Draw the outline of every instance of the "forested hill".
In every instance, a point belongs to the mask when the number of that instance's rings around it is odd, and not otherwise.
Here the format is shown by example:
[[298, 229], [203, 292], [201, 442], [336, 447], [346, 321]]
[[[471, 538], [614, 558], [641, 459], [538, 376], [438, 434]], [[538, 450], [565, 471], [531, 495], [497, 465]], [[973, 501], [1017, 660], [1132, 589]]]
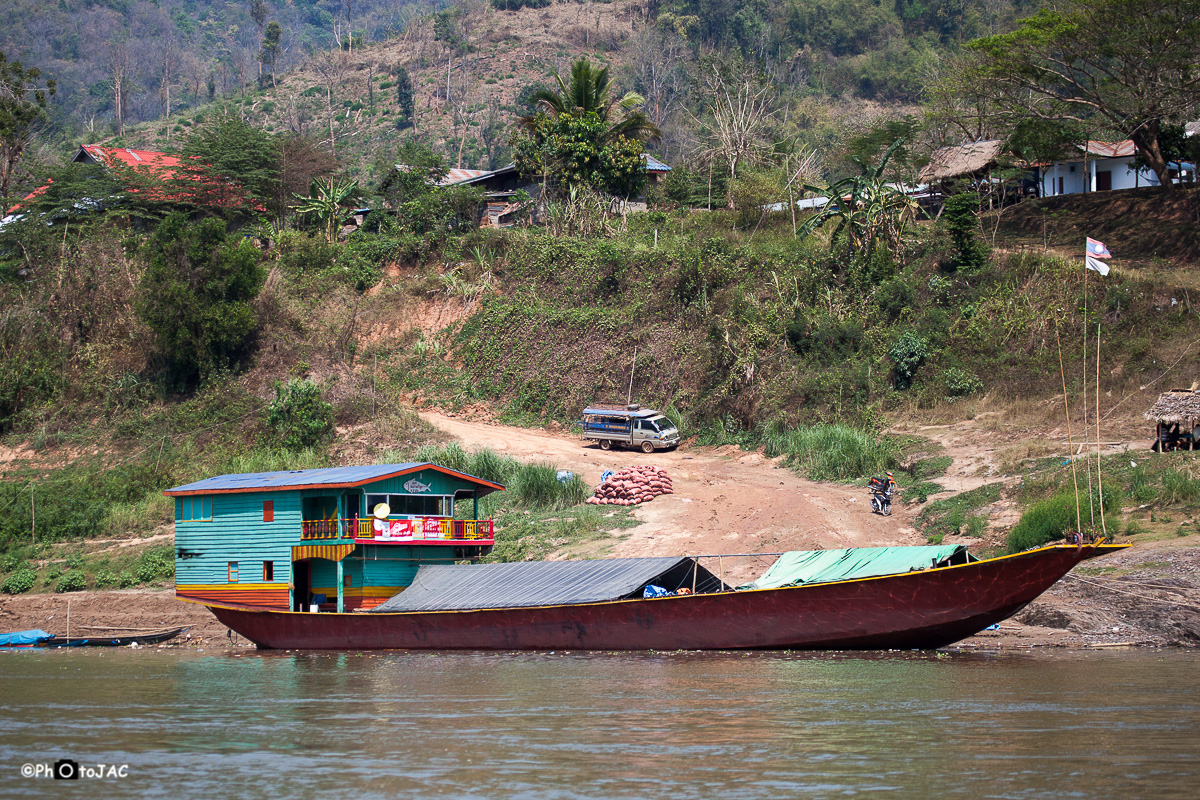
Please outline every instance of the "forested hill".
[[[61, 0], [55, 4], [11, 0], [0, 5], [0, 51], [58, 81], [58, 93], [51, 99], [53, 126], [39, 141], [44, 160], [82, 140], [99, 141], [128, 131], [139, 123], [154, 122], [153, 132], [135, 133], [135, 141], [173, 140], [214, 104], [253, 105], [251, 116], [282, 131], [315, 133], [321, 118], [319, 65], [333, 53], [346, 53], [351, 71], [369, 73], [341, 88], [341, 113], [366, 113], [379, 127], [378, 135], [344, 134], [372, 142], [409, 123], [378, 103], [397, 99], [388, 93], [401, 66], [414, 74], [416, 93], [434, 113], [452, 117], [445, 130], [417, 128], [417, 134], [464, 166], [484, 167], [508, 154], [497, 148], [521, 96], [580, 54], [618, 67], [618, 86], [645, 94], [656, 122], [667, 131], [662, 147], [669, 158], [695, 148], [685, 109], [695, 107], [701, 54], [738, 59], [747, 70], [758, 70], [774, 89], [798, 100], [799, 126], [817, 130], [853, 111], [916, 101], [938, 57], [969, 38], [1008, 29], [1035, 5], [1019, 0], [787, 0], [783, 2], [716, 0], [624, 0], [586, 3], [521, 0], [386, 3], [379, 0], [246, 0], [222, 4], [211, 0], [160, 0], [156, 2]], [[347, 154], [368, 157], [370, 148], [354, 143]]]

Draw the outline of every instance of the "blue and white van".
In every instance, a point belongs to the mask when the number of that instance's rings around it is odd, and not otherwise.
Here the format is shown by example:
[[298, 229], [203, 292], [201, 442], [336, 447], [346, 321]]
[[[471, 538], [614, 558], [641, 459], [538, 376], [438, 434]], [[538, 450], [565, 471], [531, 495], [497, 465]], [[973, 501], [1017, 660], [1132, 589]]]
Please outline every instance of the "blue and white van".
[[581, 422], [584, 438], [596, 441], [602, 450], [609, 450], [615, 445], [626, 445], [638, 448], [648, 454], [657, 449], [666, 449], [678, 446], [680, 438], [678, 429], [666, 416], [655, 410], [642, 408], [639, 404], [623, 405], [595, 405], [584, 409]]

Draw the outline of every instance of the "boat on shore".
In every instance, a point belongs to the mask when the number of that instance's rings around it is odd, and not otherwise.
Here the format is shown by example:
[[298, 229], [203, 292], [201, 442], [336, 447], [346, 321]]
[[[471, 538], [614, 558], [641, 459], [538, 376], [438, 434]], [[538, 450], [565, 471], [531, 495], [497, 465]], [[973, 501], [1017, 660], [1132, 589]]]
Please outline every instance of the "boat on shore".
[[121, 647], [135, 644], [141, 646], [157, 644], [173, 639], [189, 630], [189, 626], [154, 632], [128, 633], [117, 635], [60, 638], [39, 629], [0, 635], [0, 648], [53, 648], [76, 647]]
[[594, 561], [422, 566], [410, 586], [371, 611], [320, 613], [180, 598], [206, 605], [220, 622], [263, 649], [566, 650], [836, 650], [935, 649], [955, 643], [1015, 614], [1081, 562], [1130, 546], [1103, 543], [1060, 545], [978, 560], [961, 547], [873, 548], [785, 553], [759, 581], [735, 589], [691, 558], [614, 559]]

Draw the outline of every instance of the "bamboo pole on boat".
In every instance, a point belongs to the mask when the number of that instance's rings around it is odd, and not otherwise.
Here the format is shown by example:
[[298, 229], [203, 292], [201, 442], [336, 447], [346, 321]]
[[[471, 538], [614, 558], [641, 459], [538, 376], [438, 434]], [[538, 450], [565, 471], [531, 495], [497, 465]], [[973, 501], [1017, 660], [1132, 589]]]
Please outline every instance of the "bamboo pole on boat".
[[[1087, 350], [1088, 308], [1087, 304], [1088, 298], [1088, 271], [1085, 261], [1083, 288], [1083, 342], [1082, 371], [1081, 403], [1083, 410], [1083, 422], [1084, 439], [1082, 449], [1086, 454], [1087, 446], [1086, 440], [1088, 428], [1087, 417], [1087, 411], [1088, 407], [1086, 386], [1087, 370], [1086, 362]], [[1087, 478], [1089, 509], [1089, 523], [1094, 529], [1095, 521], [1095, 511], [1090, 490], [1092, 480], [1090, 458], [1084, 457], [1087, 465]]]
[[1075, 492], [1075, 499], [1077, 522], [1077, 531], [1082, 531], [1077, 470], [1075, 455], [1072, 451], [1073, 447], [1067, 389], [1065, 379], [1065, 368], [1063, 360], [1058, 320], [1055, 316], [1056, 341], [1060, 363], [1060, 376], [1062, 381], [1065, 417], [1068, 437], [1068, 451], [1071, 455], [1072, 474]]
[[1100, 390], [1099, 386], [1100, 374], [1100, 346], [1101, 322], [1098, 318], [1096, 344], [1097, 349], [1096, 368], [1096, 385], [1095, 389], [1096, 405], [1096, 430], [1097, 476], [1102, 534], [1107, 535], [1105, 519], [1105, 513], [1103, 505], [1104, 501], [1101, 472], [1100, 427]]

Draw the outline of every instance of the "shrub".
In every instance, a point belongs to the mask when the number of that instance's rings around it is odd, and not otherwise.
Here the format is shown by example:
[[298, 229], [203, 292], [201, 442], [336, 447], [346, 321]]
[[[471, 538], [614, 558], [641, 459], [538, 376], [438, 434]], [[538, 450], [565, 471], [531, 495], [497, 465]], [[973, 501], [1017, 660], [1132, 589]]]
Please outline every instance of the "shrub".
[[1076, 507], [1074, 493], [1062, 494], [1034, 505], [1024, 513], [1016, 526], [1010, 531], [1007, 541], [1008, 553], [1014, 553], [1033, 548], [1039, 547], [1052, 541], [1062, 539], [1065, 532], [1076, 526]]
[[128, 571], [122, 571], [120, 574], [118, 584], [120, 589], [129, 588], [137, 585], [137, 581], [132, 572]]
[[62, 593], [86, 590], [87, 586], [86, 580], [82, 571], [78, 570], [70, 570], [63, 575], [57, 582], [55, 586], [55, 593]]
[[308, 380], [293, 380], [285, 384], [276, 383], [276, 400], [266, 409], [266, 420], [279, 442], [284, 448], [296, 452], [317, 446], [332, 438], [334, 431], [334, 410], [332, 405], [322, 400], [320, 387]]
[[974, 270], [982, 267], [986, 262], [987, 250], [977, 236], [978, 226], [977, 210], [979, 206], [979, 196], [974, 193], [963, 193], [950, 197], [945, 201], [942, 219], [955, 244], [957, 252], [950, 265], [952, 269]]
[[10, 553], [4, 556], [0, 561], [0, 572], [10, 573], [26, 565], [24, 560], [16, 554]]
[[912, 288], [902, 278], [894, 278], [880, 285], [876, 292], [875, 297], [877, 305], [887, 316], [889, 321], [896, 321], [905, 309], [913, 305], [915, 298], [915, 294]]
[[174, 555], [172, 548], [167, 547], [156, 547], [143, 553], [135, 569], [135, 576], [138, 583], [148, 584], [174, 577], [175, 572]]
[[118, 585], [120, 579], [117, 573], [111, 570], [101, 570], [96, 574], [95, 581], [95, 586], [97, 589], [108, 588]]
[[[1044, 545], [1063, 538], [1065, 532], [1076, 529], [1077, 515], [1075, 492], [1066, 492], [1036, 504], [1025, 512], [1016, 526], [1010, 531], [1007, 544], [1009, 553], [1014, 553]], [[1121, 493], [1118, 488], [1110, 488], [1105, 491], [1103, 500], [1104, 512], [1113, 517], [1109, 524], [1113, 536], [1120, 527], [1115, 515], [1119, 510]], [[1088, 511], [1088, 496], [1083, 494], [1080, 498], [1081, 513], [1086, 518]], [[1099, 515], [1099, 492], [1095, 488], [1091, 492], [1091, 501]]]
[[900, 390], [907, 389], [911, 384], [914, 375], [929, 355], [929, 349], [927, 340], [911, 331], [905, 331], [892, 345], [889, 349], [888, 354], [894, 365], [895, 383], [896, 388]]
[[0, 592], [8, 594], [22, 594], [32, 589], [36, 582], [36, 573], [28, 567], [24, 567], [19, 569], [7, 578], [0, 586]]
[[982, 382], [977, 376], [970, 372], [956, 367], [950, 367], [945, 371], [944, 376], [948, 398], [957, 398], [975, 394], [982, 390], [983, 386]]

